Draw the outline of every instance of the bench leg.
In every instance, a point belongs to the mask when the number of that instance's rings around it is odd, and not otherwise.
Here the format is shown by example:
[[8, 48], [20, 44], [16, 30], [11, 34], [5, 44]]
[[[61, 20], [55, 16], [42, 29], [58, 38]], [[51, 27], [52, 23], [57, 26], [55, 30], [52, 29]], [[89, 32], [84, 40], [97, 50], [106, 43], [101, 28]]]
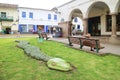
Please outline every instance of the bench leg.
[[69, 42], [69, 46], [73, 46], [71, 42]]
[[91, 46], [91, 51], [95, 51], [94, 50]]
[[96, 50], [97, 54], [99, 51], [99, 49], [97, 47]]
[[80, 42], [80, 49], [82, 49], [83, 45], [82, 44], [82, 40], [80, 39], [79, 38]]
[[99, 50], [98, 45], [98, 41], [96, 41], [96, 51], [98, 54]]
[[80, 49], [82, 49], [83, 45], [80, 45]]
[[69, 46], [73, 46], [71, 42], [70, 41], [70, 37], [68, 37], [69, 45]]

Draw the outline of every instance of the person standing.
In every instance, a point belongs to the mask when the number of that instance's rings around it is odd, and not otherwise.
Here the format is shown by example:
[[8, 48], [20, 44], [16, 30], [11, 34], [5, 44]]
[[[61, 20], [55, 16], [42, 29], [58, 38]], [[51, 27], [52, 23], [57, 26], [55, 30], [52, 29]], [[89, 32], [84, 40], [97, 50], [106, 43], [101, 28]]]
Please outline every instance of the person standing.
[[17, 32], [17, 37], [21, 37], [21, 34], [19, 30]]
[[40, 27], [38, 27], [38, 33], [37, 31], [39, 38], [42, 38], [42, 28]]
[[38, 31], [37, 32], [39, 37], [38, 40], [39, 42], [43, 42], [43, 33], [42, 35], [43, 32], [42, 27], [38, 27]]
[[72, 34], [73, 36], [76, 35], [76, 29], [73, 29]]
[[84, 36], [87, 38], [91, 38], [91, 34], [89, 33], [88, 33]]

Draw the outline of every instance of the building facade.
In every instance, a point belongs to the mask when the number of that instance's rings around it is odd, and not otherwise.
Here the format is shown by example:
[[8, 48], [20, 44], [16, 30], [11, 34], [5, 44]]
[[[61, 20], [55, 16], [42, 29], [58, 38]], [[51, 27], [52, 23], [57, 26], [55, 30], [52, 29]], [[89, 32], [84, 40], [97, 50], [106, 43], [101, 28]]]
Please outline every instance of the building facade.
[[33, 8], [19, 7], [19, 23], [18, 30], [22, 33], [36, 33], [38, 28], [38, 27], [42, 27], [44, 30], [44, 32], [48, 32], [49, 30], [49, 28], [58, 26], [58, 14], [56, 13], [52, 10], [39, 9]]
[[4, 34], [11, 34], [11, 32], [16, 32], [18, 29], [18, 5], [12, 4], [6, 4], [0, 3], [0, 32], [2, 32]]
[[93, 36], [108, 36], [110, 37], [110, 41], [115, 42], [117, 42], [114, 40], [116, 40], [119, 35], [120, 37], [120, 0], [73, 0], [69, 2], [58, 7], [56, 8], [58, 8], [58, 12], [62, 13], [61, 14], [61, 17], [59, 21], [59, 25], [61, 25], [62, 26], [64, 30], [63, 29], [64, 37], [65, 37], [69, 35], [71, 35], [71, 28], [72, 24], [71, 22], [74, 17], [80, 17], [78, 18], [82, 19], [83, 24], [84, 28], [84, 34], [89, 33]]

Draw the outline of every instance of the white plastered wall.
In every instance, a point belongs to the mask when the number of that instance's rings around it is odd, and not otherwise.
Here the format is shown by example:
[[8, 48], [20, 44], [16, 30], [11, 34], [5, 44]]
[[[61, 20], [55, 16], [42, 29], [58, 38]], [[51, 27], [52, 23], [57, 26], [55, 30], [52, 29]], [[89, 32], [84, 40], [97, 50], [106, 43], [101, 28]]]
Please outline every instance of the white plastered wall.
[[[120, 1], [118, 0], [103, 0], [105, 1], [101, 0], [74, 0], [76, 1], [71, 1], [70, 3], [63, 5], [65, 6], [58, 7], [58, 11], [61, 12], [61, 16], [59, 16], [65, 20], [63, 21], [70, 21], [71, 17], [70, 13], [75, 9], [78, 9], [82, 12], [83, 18], [84, 19], [94, 16], [100, 16], [101, 18], [100, 22], [101, 20], [101, 35], [111, 35], [111, 32], [106, 32], [106, 17], [104, 11], [92, 12], [92, 14], [89, 14], [92, 16], [88, 16], [89, 13], [88, 13], [91, 8], [90, 8], [92, 4], [98, 2], [102, 2], [106, 4], [106, 7], [107, 5], [110, 11], [110, 14], [115, 13], [116, 13], [116, 6]], [[118, 35], [120, 35], [120, 32], [117, 32]], [[120, 8], [120, 5], [119, 6]], [[59, 21], [60, 23], [60, 20]]]

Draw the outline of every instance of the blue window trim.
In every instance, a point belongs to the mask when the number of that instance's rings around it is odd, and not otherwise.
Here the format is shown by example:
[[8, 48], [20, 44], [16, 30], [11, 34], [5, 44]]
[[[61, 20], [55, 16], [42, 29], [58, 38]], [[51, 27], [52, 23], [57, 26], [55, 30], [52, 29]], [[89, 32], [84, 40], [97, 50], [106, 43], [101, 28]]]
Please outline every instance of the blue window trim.
[[48, 20], [52, 19], [51, 18], [51, 14], [48, 14]]
[[54, 20], [57, 20], [57, 15], [54, 15]]
[[33, 12], [29, 12], [29, 18], [33, 19]]
[[26, 18], [26, 12], [22, 12], [22, 18]]

